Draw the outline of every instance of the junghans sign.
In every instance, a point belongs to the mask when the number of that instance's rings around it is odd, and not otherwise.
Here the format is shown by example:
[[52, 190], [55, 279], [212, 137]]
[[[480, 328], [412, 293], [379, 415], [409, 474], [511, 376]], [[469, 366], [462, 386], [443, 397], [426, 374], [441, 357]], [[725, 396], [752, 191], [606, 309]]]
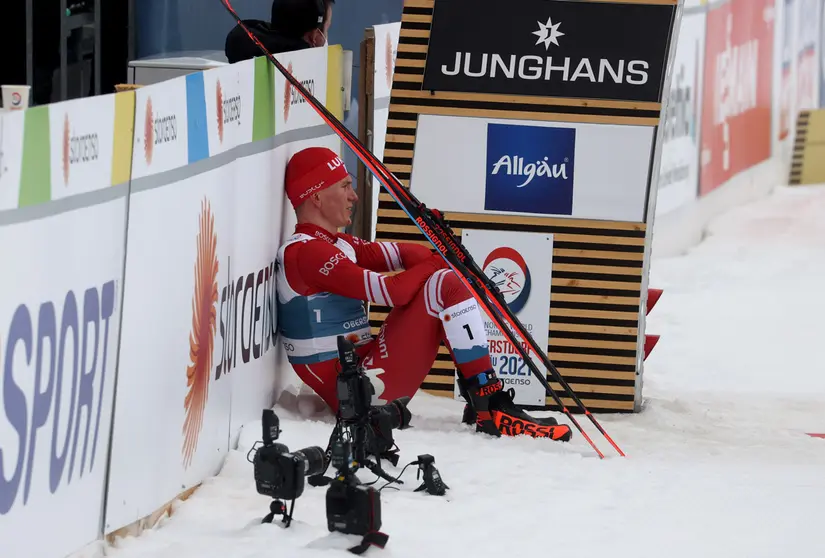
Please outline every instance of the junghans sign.
[[675, 15], [675, 6], [551, 0], [436, 0], [423, 84], [425, 90], [647, 101], [661, 102], [663, 78], [666, 70], [667, 52]]

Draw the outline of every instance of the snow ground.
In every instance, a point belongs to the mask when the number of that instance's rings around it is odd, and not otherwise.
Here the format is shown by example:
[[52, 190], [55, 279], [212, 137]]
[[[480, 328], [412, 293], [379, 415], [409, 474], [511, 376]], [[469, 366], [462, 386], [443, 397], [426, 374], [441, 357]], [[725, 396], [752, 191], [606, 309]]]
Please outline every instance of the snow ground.
[[[454, 555], [466, 551], [475, 556], [600, 555], [641, 558], [825, 556], [825, 536], [820, 532], [825, 490], [825, 440], [808, 437], [804, 432], [825, 432], [825, 365], [822, 357], [825, 338], [825, 187], [778, 188], [770, 197], [725, 215], [711, 226], [706, 241], [682, 257], [654, 260], [650, 283], [665, 293], [649, 317], [647, 330], [663, 337], [646, 363], [644, 412], [634, 415], [602, 416], [598, 419], [629, 457], [619, 458], [586, 420], [581, 422], [609, 458], [600, 461], [579, 434], [568, 444], [529, 439], [490, 439], [465, 431], [459, 423], [461, 403], [421, 394], [411, 402], [414, 428], [396, 434], [405, 464], [421, 453], [432, 453], [449, 489], [446, 498], [411, 492], [418, 485], [413, 466], [405, 472], [403, 489], [382, 491], [383, 527], [390, 539], [385, 549], [370, 548], [367, 555], [391, 558]], [[260, 436], [260, 424], [249, 424], [242, 433], [239, 450], [231, 453], [221, 474], [207, 482], [167, 520], [138, 537], [123, 539], [104, 552], [114, 558], [245, 558], [349, 556], [343, 549], [358, 540], [326, 531], [323, 488], [309, 488], [297, 502], [292, 527], [259, 524], [270, 501], [256, 493], [246, 452]], [[282, 441], [294, 449], [309, 445], [326, 446], [332, 423], [300, 419], [276, 408], [282, 420]]]

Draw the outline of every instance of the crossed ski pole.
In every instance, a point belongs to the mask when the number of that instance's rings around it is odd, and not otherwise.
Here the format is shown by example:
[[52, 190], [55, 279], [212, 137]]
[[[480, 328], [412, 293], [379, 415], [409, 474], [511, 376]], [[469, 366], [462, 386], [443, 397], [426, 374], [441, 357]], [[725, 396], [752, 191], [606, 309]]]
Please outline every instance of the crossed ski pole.
[[230, 0], [219, 0], [239, 25], [267, 58], [344, 142], [353, 150], [364, 165], [377, 177], [389, 194], [424, 234], [482, 306], [498, 328], [509, 339], [546, 391], [594, 450], [600, 458], [604, 456], [539, 370], [513, 332], [515, 328], [524, 340], [539, 357], [544, 365], [571, 398], [621, 456], [625, 455], [569, 386], [543, 349], [539, 348], [533, 338], [509, 308], [495, 285], [491, 282], [464, 248], [440, 215], [436, 215], [415, 197], [400, 182], [375, 155], [371, 152], [288, 71], [247, 27], [232, 6]]

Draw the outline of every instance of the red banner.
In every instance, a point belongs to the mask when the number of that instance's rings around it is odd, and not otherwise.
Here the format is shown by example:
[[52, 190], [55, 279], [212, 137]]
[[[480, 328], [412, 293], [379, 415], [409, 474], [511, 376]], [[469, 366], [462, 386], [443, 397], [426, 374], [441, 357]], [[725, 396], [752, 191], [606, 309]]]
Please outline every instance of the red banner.
[[737, 174], [768, 158], [771, 152], [771, 106], [774, 26], [774, 0], [731, 0], [719, 7], [709, 11], [707, 21], [701, 151], [700, 194], [704, 196]]

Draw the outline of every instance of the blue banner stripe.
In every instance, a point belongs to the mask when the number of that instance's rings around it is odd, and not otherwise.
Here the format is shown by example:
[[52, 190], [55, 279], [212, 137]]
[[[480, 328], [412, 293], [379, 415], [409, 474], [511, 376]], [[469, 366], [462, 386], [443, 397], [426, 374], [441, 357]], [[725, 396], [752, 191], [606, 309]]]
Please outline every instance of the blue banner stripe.
[[189, 164], [209, 157], [207, 123], [204, 80], [202, 72], [186, 75], [188, 142], [188, 158]]

